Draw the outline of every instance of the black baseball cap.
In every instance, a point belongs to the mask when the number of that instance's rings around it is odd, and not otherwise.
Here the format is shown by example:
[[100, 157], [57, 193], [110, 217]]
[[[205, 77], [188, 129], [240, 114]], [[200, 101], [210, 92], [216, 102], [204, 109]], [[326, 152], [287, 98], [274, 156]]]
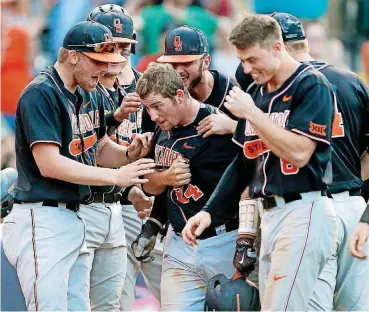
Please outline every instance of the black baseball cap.
[[301, 22], [294, 16], [290, 14], [286, 13], [273, 12], [271, 15], [278, 23], [280, 25], [284, 42], [289, 42], [293, 41], [304, 40], [305, 38], [305, 32]]
[[167, 33], [165, 40], [165, 54], [161, 56], [157, 59], [158, 62], [167, 63], [179, 63], [190, 62], [202, 58], [203, 55], [209, 53], [209, 47], [206, 35], [199, 29], [190, 27], [186, 25], [175, 28]]
[[107, 27], [99, 23], [92, 21], [84, 21], [78, 23], [71, 28], [64, 37], [63, 46], [65, 49], [74, 50], [81, 52], [90, 58], [98, 61], [112, 63], [118, 63], [128, 61], [125, 57], [118, 53], [115, 53], [117, 45], [112, 39], [112, 33]]
[[88, 19], [102, 24], [108, 28], [112, 33], [113, 41], [117, 42], [126, 43], [139, 43], [135, 38], [136, 36], [134, 31], [133, 22], [130, 16], [124, 13], [123, 8], [121, 12], [117, 11], [110, 10], [106, 11], [104, 9], [105, 6], [109, 9], [113, 6], [107, 5], [95, 8], [89, 15]]

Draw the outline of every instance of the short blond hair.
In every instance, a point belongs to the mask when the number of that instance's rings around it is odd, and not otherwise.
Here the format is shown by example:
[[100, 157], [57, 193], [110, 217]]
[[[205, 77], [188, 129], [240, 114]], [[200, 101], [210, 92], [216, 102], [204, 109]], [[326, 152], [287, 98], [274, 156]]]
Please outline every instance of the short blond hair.
[[138, 81], [136, 87], [136, 91], [139, 96], [144, 99], [152, 93], [161, 95], [167, 98], [173, 99], [176, 96], [177, 90], [183, 90], [187, 95], [187, 91], [184, 85], [183, 81], [178, 73], [174, 69], [172, 65], [168, 64], [160, 64], [151, 62], [146, 70]]
[[273, 18], [267, 15], [255, 14], [246, 14], [244, 18], [232, 31], [229, 37], [230, 42], [238, 49], [246, 49], [254, 46], [259, 43], [262, 48], [269, 48], [277, 41], [283, 42], [282, 34], [281, 29], [277, 21]]
[[59, 50], [57, 58], [57, 61], [62, 64], [65, 63], [68, 58], [68, 54], [69, 50], [62, 47]]
[[308, 41], [305, 39], [303, 40], [302, 40], [287, 42], [285, 44], [286, 50], [290, 53], [309, 53]]

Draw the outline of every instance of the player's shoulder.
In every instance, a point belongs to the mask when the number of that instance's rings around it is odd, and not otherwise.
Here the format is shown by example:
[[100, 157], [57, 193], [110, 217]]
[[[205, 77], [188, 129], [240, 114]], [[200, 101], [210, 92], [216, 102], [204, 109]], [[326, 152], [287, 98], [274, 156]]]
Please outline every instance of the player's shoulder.
[[217, 113], [217, 108], [209, 104], [201, 103], [200, 104], [199, 115], [197, 119], [202, 119], [211, 114], [213, 114]]
[[335, 77], [335, 80], [340, 80], [344, 79], [343, 83], [351, 82], [356, 83], [360, 81], [360, 80], [359, 76], [355, 73], [351, 71], [331, 65], [327, 63], [315, 61], [310, 62], [314, 67], [317, 70], [322, 73], [327, 77], [331, 79]]

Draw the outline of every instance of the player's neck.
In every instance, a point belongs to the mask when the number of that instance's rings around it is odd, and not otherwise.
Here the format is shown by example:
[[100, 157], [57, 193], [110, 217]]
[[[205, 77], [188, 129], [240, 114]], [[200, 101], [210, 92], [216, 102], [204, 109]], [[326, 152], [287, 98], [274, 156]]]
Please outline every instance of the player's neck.
[[314, 58], [311, 57], [310, 54], [309, 54], [305, 52], [293, 52], [295, 53], [291, 53], [291, 55], [296, 61], [301, 62], [306, 62], [315, 61]]
[[187, 100], [188, 101], [186, 104], [182, 115], [183, 117], [180, 123], [181, 126], [185, 126], [190, 124], [193, 123], [197, 116], [200, 108], [200, 104], [199, 101], [196, 100], [190, 96]]
[[214, 78], [212, 74], [211, 74], [209, 70], [206, 70], [203, 74], [201, 81], [198, 84], [192, 91], [191, 89], [191, 96], [195, 99], [201, 102], [204, 102], [210, 95], [213, 89], [214, 85]]
[[116, 80], [117, 76], [110, 76], [104, 75], [100, 80], [104, 87], [110, 90], [113, 90], [114, 88], [114, 84]]
[[285, 54], [285, 55], [281, 57], [281, 63], [280, 68], [277, 72], [267, 84], [267, 90], [268, 92], [272, 92], [280, 88], [289, 77], [291, 77], [301, 64], [293, 59], [287, 54]]
[[131, 66], [130, 61], [126, 65], [121, 72], [117, 77], [120, 84], [121, 85], [130, 85], [132, 82], [134, 78], [134, 74]]
[[73, 72], [72, 70], [65, 65], [58, 62], [56, 62], [54, 66], [60, 77], [63, 82], [65, 88], [69, 91], [74, 94], [78, 86], [78, 84], [74, 77]]

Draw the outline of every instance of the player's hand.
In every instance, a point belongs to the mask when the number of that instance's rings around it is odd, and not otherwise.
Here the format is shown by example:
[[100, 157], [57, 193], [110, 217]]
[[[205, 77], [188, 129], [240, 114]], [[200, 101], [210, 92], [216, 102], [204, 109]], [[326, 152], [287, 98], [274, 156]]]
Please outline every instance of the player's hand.
[[138, 187], [136, 186], [132, 188], [131, 189], [128, 195], [128, 199], [132, 204], [138, 213], [139, 218], [142, 219], [148, 218], [150, 214], [152, 209], [154, 199], [153, 195], [152, 197], [145, 196], [147, 195]]
[[210, 226], [211, 222], [211, 217], [209, 213], [204, 211], [200, 211], [194, 216], [189, 219], [186, 224], [183, 230], [182, 231], [182, 237], [185, 242], [190, 245], [193, 246], [198, 244], [196, 238], [197, 237], [201, 235], [205, 229], [206, 229]]
[[143, 178], [138, 178], [147, 174], [154, 173], [155, 162], [151, 159], [142, 158], [132, 163], [122, 167], [119, 169], [113, 171], [115, 175], [113, 178], [113, 185], [115, 185], [127, 187], [136, 184], [146, 183], [150, 180]]
[[232, 134], [234, 133], [237, 125], [237, 122], [233, 120], [229, 117], [222, 113], [217, 114], [212, 114], [206, 117], [199, 122], [199, 126], [197, 128], [198, 133], [201, 134], [205, 138], [211, 135], [215, 134], [219, 135]]
[[142, 226], [140, 234], [137, 237], [132, 243], [131, 246], [133, 253], [137, 260], [146, 263], [152, 262], [155, 258], [149, 254], [155, 246], [157, 236], [161, 228], [157, 223], [149, 219]]
[[128, 156], [130, 160], [136, 160], [143, 157], [146, 157], [150, 152], [153, 147], [153, 133], [151, 132], [145, 132], [147, 133], [140, 134], [136, 134], [133, 139], [131, 143], [128, 147]]
[[165, 176], [166, 184], [170, 186], [178, 187], [186, 185], [190, 182], [191, 178], [190, 167], [189, 163], [182, 157], [178, 157], [172, 164], [169, 169], [165, 171]]
[[351, 235], [349, 239], [349, 247], [351, 255], [360, 259], [365, 259], [369, 256], [365, 254], [364, 255], [363, 250], [364, 246], [367, 241], [369, 237], [369, 225], [368, 223], [360, 222], [354, 231]]
[[244, 92], [238, 87], [236, 86], [231, 89], [226, 97], [226, 101], [223, 105], [235, 116], [242, 119], [247, 119], [257, 111], [260, 111], [256, 106], [250, 94]]
[[120, 106], [114, 113], [114, 118], [118, 121], [122, 122], [123, 120], [128, 118], [130, 113], [137, 112], [141, 109], [141, 102], [140, 98], [138, 94], [134, 92], [135, 93], [130, 93], [128, 94], [124, 97]]
[[254, 239], [240, 235], [239, 235], [237, 240], [235, 252], [233, 260], [233, 265], [236, 270], [240, 274], [244, 277], [248, 277], [248, 276], [255, 268], [255, 264], [257, 260], [256, 252], [253, 247], [254, 243]]

